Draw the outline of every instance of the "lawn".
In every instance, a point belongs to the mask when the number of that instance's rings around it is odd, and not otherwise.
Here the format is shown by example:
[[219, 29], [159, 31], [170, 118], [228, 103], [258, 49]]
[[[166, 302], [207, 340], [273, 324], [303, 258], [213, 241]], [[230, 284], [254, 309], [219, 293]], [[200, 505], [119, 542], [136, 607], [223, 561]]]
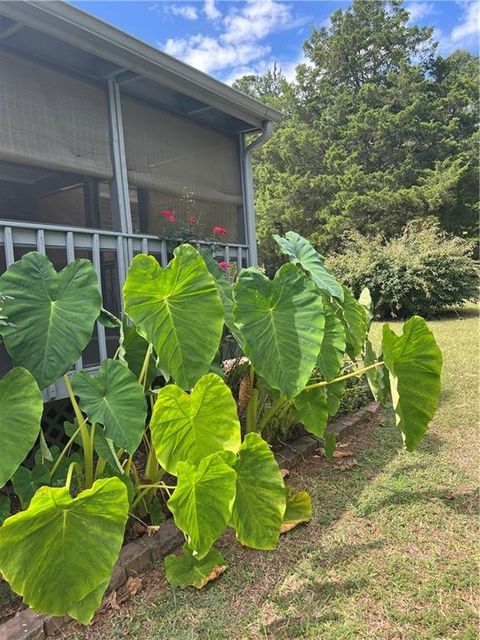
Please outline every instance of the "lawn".
[[[403, 452], [400, 437], [389, 416], [342, 436], [343, 449], [353, 454], [330, 463], [319, 457], [308, 459], [290, 475], [291, 484], [312, 493], [314, 521], [284, 536], [276, 552], [262, 553], [241, 548], [227, 535], [219, 545], [231, 567], [219, 581], [202, 590], [172, 590], [165, 582], [162, 565], [143, 575], [143, 591], [119, 610], [103, 612], [90, 628], [80, 630], [78, 625], [62, 633], [62, 637], [108, 640], [127, 638], [138, 640], [224, 640], [320, 638], [324, 640], [340, 640], [351, 638], [401, 640], [478, 639], [476, 607], [478, 593], [476, 512], [478, 505], [478, 400], [479, 328], [477, 310], [469, 306], [460, 316], [453, 314], [430, 324], [445, 356], [441, 404], [431, 430], [415, 454]], [[378, 339], [382, 327], [378, 324], [373, 327], [374, 339]]]

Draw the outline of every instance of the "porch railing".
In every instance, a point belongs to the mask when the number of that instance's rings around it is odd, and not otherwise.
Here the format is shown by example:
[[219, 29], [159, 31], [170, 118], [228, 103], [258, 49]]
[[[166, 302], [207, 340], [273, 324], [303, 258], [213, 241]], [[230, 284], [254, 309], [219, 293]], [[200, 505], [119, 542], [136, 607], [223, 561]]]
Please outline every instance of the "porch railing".
[[[28, 251], [36, 250], [48, 256], [58, 269], [78, 258], [87, 258], [91, 260], [98, 276], [105, 307], [117, 315], [121, 312], [122, 299], [120, 293], [124, 284], [128, 267], [134, 255], [141, 253], [145, 253], [155, 256], [164, 267], [170, 258], [171, 241], [147, 234], [126, 234], [120, 232], [23, 222], [0, 221], [0, 271], [2, 271]], [[75, 365], [75, 369], [96, 370], [102, 360], [111, 355], [116, 347], [117, 337], [116, 333], [97, 323], [92, 341], [80, 359]], [[248, 245], [240, 244], [221, 243], [216, 245], [215, 252], [217, 259], [236, 264], [238, 268], [249, 265]], [[59, 380], [45, 391], [45, 400], [64, 398], [66, 393], [63, 381]], [[0, 355], [0, 369], [3, 374], [9, 367], [8, 354], [4, 351]], [[200, 241], [195, 243], [199, 249], [209, 247], [209, 242]]]

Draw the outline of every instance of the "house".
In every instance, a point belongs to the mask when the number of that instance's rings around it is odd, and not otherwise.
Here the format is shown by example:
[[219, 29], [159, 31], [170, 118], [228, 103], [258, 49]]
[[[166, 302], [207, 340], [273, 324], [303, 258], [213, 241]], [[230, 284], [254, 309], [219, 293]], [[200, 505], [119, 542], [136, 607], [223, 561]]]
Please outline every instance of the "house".
[[[32, 249], [46, 253], [58, 269], [78, 256], [91, 259], [100, 278], [105, 308], [120, 314], [120, 291], [132, 256], [147, 251], [165, 265], [177, 236], [189, 233], [200, 248], [212, 241], [213, 227], [222, 227], [227, 233], [216, 238], [217, 259], [245, 266], [257, 263], [251, 167], [251, 151], [267, 139], [280, 113], [113, 27], [62, 1], [1, 1], [0, 8], [0, 271]], [[101, 360], [111, 354], [117, 339], [99, 323], [95, 337], [76, 366], [95, 370]], [[49, 393], [52, 399], [61, 393], [54, 385]], [[6, 354], [1, 359], [4, 371], [8, 366]]]

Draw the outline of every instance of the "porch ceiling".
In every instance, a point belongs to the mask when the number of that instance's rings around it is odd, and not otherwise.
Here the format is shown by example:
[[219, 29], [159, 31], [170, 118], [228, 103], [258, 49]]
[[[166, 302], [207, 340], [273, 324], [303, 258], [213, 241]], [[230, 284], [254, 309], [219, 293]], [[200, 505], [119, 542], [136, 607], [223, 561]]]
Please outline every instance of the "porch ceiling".
[[99, 82], [115, 78], [123, 91], [176, 114], [210, 127], [233, 134], [260, 130], [265, 121], [280, 121], [280, 113], [189, 66], [64, 2], [13, 1], [5, 0], [0, 3], [0, 47], [22, 56], [33, 58], [75, 75]]

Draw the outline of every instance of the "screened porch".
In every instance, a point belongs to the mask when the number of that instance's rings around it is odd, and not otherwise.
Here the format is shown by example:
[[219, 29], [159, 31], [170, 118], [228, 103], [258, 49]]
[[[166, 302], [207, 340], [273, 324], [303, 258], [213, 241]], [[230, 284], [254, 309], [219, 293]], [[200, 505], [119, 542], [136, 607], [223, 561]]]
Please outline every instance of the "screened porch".
[[[121, 313], [121, 290], [131, 258], [139, 252], [150, 253], [166, 266], [177, 243], [187, 241], [202, 249], [213, 245], [216, 258], [240, 268], [256, 263], [255, 226], [248, 136], [258, 131], [260, 139], [272, 119], [279, 120], [279, 114], [65, 3], [5, 2], [0, 5], [0, 272], [28, 251], [37, 250], [47, 255], [58, 270], [76, 258], [90, 258], [99, 276], [105, 308], [117, 315]], [[115, 349], [116, 336], [99, 323], [94, 338], [75, 367], [93, 369]], [[9, 367], [8, 355], [1, 347], [0, 367], [2, 375]], [[47, 392], [51, 398], [63, 396], [61, 386], [55, 385]]]

